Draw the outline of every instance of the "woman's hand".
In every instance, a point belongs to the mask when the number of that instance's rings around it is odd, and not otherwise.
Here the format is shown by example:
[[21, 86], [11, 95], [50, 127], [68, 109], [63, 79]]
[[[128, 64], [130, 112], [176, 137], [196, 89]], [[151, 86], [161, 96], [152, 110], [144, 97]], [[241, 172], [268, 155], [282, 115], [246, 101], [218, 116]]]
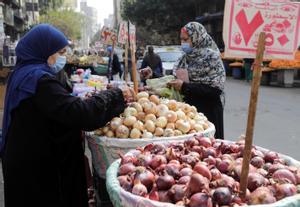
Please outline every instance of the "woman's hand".
[[184, 82], [182, 80], [178, 79], [177, 79], [175, 80], [174, 80], [170, 82], [167, 84], [169, 87], [173, 87], [175, 90], [180, 91], [181, 91], [182, 86]]

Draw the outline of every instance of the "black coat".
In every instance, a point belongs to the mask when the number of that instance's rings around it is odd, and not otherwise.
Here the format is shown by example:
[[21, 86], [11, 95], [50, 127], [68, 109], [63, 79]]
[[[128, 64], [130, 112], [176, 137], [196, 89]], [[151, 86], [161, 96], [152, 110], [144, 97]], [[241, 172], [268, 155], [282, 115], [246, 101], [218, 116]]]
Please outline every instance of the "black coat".
[[224, 139], [223, 113], [223, 107], [222, 103], [221, 98], [222, 91], [216, 88], [211, 87], [211, 86], [199, 83], [183, 83], [182, 89], [182, 93], [184, 96], [184, 98], [187, 103], [196, 107], [198, 111], [204, 113], [204, 114], [208, 119], [208, 120], [214, 124], [216, 128], [216, 132], [215, 137], [219, 139]]
[[12, 113], [11, 124], [8, 131], [3, 160], [4, 189], [5, 193], [5, 207], [12, 207], [22, 206], [39, 207], [81, 207], [88, 206], [85, 169], [84, 164], [84, 152], [82, 147], [81, 130], [93, 130], [104, 125], [114, 117], [119, 115], [124, 109], [125, 105], [122, 93], [119, 89], [115, 89], [102, 92], [86, 100], [71, 96], [56, 79], [45, 76], [39, 80], [35, 96], [22, 101], [18, 107]]
[[[119, 73], [122, 73], [121, 66], [120, 61], [119, 63], [119, 59], [117, 55], [118, 54], [114, 54], [113, 56], [112, 69], [112, 75], [115, 75]], [[111, 62], [111, 58], [109, 58], [109, 66]]]

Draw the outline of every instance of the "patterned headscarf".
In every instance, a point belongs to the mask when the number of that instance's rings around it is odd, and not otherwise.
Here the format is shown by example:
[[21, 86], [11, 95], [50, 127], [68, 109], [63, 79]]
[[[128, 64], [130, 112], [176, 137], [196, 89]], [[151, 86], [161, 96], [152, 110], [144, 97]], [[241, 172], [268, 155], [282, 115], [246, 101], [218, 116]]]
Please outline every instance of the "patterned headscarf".
[[183, 55], [183, 57], [179, 59], [178, 63], [175, 67], [176, 69], [185, 68], [188, 70], [189, 76], [190, 81], [209, 85], [212, 87], [217, 88], [224, 91], [224, 85], [226, 77], [224, 67], [221, 58], [220, 52], [216, 44], [206, 30], [200, 23], [196, 22], [191, 22], [182, 28], [182, 32], [186, 32], [192, 40], [193, 48], [193, 53]]

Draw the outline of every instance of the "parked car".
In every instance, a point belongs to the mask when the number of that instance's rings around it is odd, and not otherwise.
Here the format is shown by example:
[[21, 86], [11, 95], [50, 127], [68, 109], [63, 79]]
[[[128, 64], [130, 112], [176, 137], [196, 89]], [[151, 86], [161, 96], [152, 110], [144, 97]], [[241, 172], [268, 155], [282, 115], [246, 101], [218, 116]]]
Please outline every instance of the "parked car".
[[[163, 70], [163, 74], [165, 75], [169, 75], [173, 74], [174, 65], [183, 54], [184, 54], [180, 46], [174, 45], [176, 46], [153, 46], [154, 50], [155, 53], [160, 56], [161, 60], [162, 60]], [[140, 69], [142, 64], [142, 59], [139, 59], [137, 62], [137, 69]], [[145, 56], [149, 46], [147, 46], [145, 51], [146, 51], [144, 55]]]

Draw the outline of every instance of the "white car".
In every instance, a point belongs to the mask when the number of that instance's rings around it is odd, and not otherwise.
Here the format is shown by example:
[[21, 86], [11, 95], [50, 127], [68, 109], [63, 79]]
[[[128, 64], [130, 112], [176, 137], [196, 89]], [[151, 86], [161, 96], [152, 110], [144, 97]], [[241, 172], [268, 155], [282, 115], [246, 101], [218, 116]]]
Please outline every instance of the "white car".
[[[184, 52], [182, 51], [181, 46], [175, 45], [177, 46], [153, 46], [154, 50], [155, 53], [160, 56], [162, 62], [163, 68], [163, 75], [172, 75], [175, 63], [177, 62], [179, 58], [183, 56]], [[140, 69], [142, 64], [142, 59], [141, 59], [137, 61], [137, 69]], [[146, 53], [149, 46], [148, 47], [147, 45], [145, 54]]]
[[181, 51], [162, 51], [155, 54], [158, 54], [160, 57], [162, 62], [163, 70], [163, 75], [172, 75], [173, 73], [174, 66], [176, 62], [177, 62], [179, 58], [183, 56], [183, 52]]

